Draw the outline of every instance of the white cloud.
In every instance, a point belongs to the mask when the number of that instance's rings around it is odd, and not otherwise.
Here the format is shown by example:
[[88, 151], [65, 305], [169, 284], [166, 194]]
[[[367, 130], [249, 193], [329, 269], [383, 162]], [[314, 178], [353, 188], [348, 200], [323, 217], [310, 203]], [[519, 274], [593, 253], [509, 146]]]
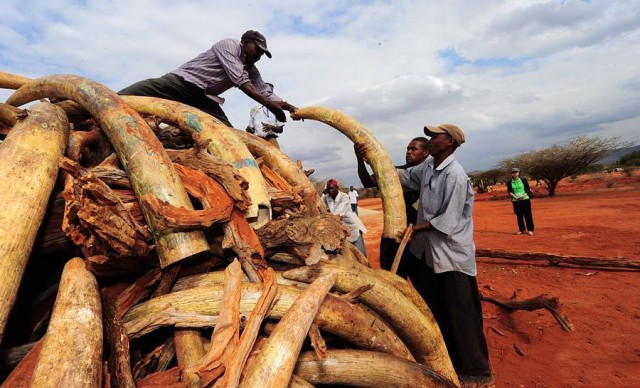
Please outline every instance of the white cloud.
[[[240, 36], [246, 29], [257, 29], [266, 34], [274, 59], [262, 59], [258, 65], [265, 80], [275, 83], [277, 93], [298, 106], [323, 105], [343, 111], [363, 123], [383, 143], [396, 163], [402, 164], [407, 141], [422, 134], [422, 125], [455, 122], [467, 131], [468, 142], [456, 152], [468, 171], [491, 167], [505, 156], [555, 142], [580, 133], [610, 134], [629, 139], [637, 133], [640, 120], [640, 72], [638, 68], [640, 40], [640, 0], [553, 1], [549, 0], [456, 1], [452, 2], [303, 0], [292, 3], [285, 0], [237, 2], [205, 1], [90, 1], [50, 0], [27, 1], [5, 0], [0, 28], [0, 70], [35, 77], [59, 73], [70, 73], [90, 77], [117, 91], [138, 80], [160, 76], [207, 49], [217, 39]], [[348, 139], [321, 123], [289, 122], [280, 141], [284, 151], [316, 171], [316, 178], [335, 177], [347, 183], [357, 183], [355, 159]], [[255, 103], [236, 89], [225, 92], [225, 110], [236, 127], [245, 127], [249, 109]], [[5, 100], [11, 91], [0, 90], [0, 100]]]

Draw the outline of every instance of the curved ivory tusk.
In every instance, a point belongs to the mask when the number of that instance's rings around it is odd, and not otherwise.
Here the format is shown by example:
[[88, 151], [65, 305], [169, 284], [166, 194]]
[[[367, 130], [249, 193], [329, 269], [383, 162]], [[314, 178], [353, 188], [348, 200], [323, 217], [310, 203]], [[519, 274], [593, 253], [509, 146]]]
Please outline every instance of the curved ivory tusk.
[[285, 179], [290, 184], [295, 187], [303, 187], [302, 196], [305, 203], [309, 208], [313, 209], [313, 214], [326, 212], [326, 206], [322, 201], [314, 185], [298, 165], [293, 162], [286, 154], [259, 137], [241, 130], [236, 130], [236, 133], [242, 140], [254, 156], [262, 158], [264, 163]]
[[395, 287], [379, 277], [373, 275], [368, 271], [361, 271], [357, 269], [343, 267], [332, 264], [322, 262], [317, 265], [295, 268], [282, 273], [285, 278], [299, 281], [310, 282], [320, 276], [331, 273], [335, 273], [339, 275], [334, 287], [338, 291], [347, 293], [368, 285], [374, 286], [359, 296], [359, 300], [380, 314], [397, 332], [407, 345], [418, 362], [423, 363], [452, 381], [458, 383], [457, 376], [454, 370], [438, 325], [432, 315], [426, 316], [414, 303]]
[[14, 90], [19, 88], [25, 84], [31, 81], [29, 78], [9, 73], [0, 71], [0, 88], [3, 89], [14, 89]]
[[387, 354], [376, 352], [356, 350], [330, 350], [327, 354], [327, 359], [320, 360], [314, 352], [304, 352], [300, 354], [294, 372], [298, 376], [314, 384], [368, 387], [394, 387], [403, 388], [426, 387], [455, 387], [455, 385], [442, 376], [423, 365]]
[[[315, 321], [322, 329], [343, 339], [358, 348], [378, 351], [391, 354], [408, 359], [413, 359], [407, 348], [391, 329], [381, 321], [360, 307], [338, 297], [328, 295], [321, 306]], [[176, 292], [152, 299], [133, 308], [123, 317], [122, 322], [125, 328], [131, 327], [150, 316], [159, 314], [169, 305], [179, 311], [196, 313], [206, 315], [219, 315], [222, 296], [223, 284], [219, 284], [208, 287], [194, 288]], [[269, 316], [270, 319], [280, 319], [302, 291], [294, 287], [278, 285], [280, 294], [277, 302], [272, 309]], [[260, 296], [262, 288], [262, 284], [252, 283], [243, 283], [240, 310], [240, 314], [247, 315], [252, 311]]]
[[252, 204], [245, 214], [248, 220], [254, 228], [258, 228], [270, 221], [270, 199], [265, 181], [254, 158], [242, 141], [236, 136], [237, 132], [223, 124], [212, 116], [195, 108], [178, 102], [151, 97], [129, 96], [121, 96], [132, 108], [143, 114], [155, 115], [177, 126], [181, 129], [187, 131], [192, 135], [197, 134], [202, 140], [210, 140], [207, 148], [210, 153], [232, 163], [249, 183], [248, 193], [251, 199]]
[[[172, 289], [172, 292], [180, 291], [192, 288], [216, 286], [217, 285], [221, 285], [225, 283], [224, 272], [220, 270], [211, 272], [187, 276], [179, 278]], [[278, 271], [274, 271], [277, 285], [282, 285], [293, 286], [301, 289], [307, 287], [307, 283], [292, 281], [282, 277], [282, 272]], [[246, 275], [243, 278], [243, 282], [250, 282]]]
[[317, 107], [304, 107], [291, 114], [292, 119], [308, 119], [320, 121], [335, 128], [346, 136], [356, 145], [366, 145], [368, 149], [366, 155], [373, 171], [382, 196], [384, 214], [384, 222], [383, 237], [392, 238], [399, 240], [402, 236], [407, 224], [403, 193], [399, 178], [391, 158], [384, 148], [362, 124], [345, 114], [331, 108]]
[[[72, 100], [80, 104], [96, 119], [116, 150], [121, 162], [128, 174], [138, 199], [148, 193], [175, 206], [193, 210], [191, 202], [177, 174], [173, 165], [158, 139], [143, 119], [116, 94], [97, 82], [73, 75], [53, 75], [35, 80], [26, 84], [9, 97], [6, 103], [16, 106], [44, 97], [64, 98]], [[161, 234], [155, 230], [154, 220], [147, 210], [143, 209], [146, 220], [153, 232], [162, 268], [199, 253], [208, 251], [209, 247], [203, 232], [199, 230]]]
[[69, 128], [67, 118], [62, 110], [49, 103], [41, 103], [32, 107], [26, 119], [19, 122], [10, 131], [0, 149], [0, 181], [2, 185], [0, 192], [0, 279], [0, 340], [17, 294], [26, 265], [58, 174], [58, 165], [67, 143]]
[[281, 319], [252, 364], [240, 385], [241, 388], [250, 388], [260, 386], [279, 388], [286, 388], [289, 384], [297, 358], [310, 327], [323, 301], [336, 280], [338, 274], [329, 274], [318, 278], [313, 282], [301, 293]]
[[84, 261], [79, 258], [73, 258], [65, 265], [51, 318], [40, 354], [31, 382], [31, 387], [100, 387], [102, 379], [102, 359], [103, 341], [102, 308], [96, 279], [85, 267]]

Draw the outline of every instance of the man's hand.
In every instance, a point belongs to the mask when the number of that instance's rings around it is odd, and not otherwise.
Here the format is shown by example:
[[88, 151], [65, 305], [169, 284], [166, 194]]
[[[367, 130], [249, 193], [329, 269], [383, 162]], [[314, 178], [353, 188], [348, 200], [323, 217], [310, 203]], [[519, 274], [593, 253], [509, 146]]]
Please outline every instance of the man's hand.
[[364, 144], [354, 144], [354, 150], [355, 154], [358, 159], [367, 160], [368, 163], [368, 161], [366, 157], [366, 153], [370, 150], [369, 149], [368, 145]]
[[267, 132], [272, 131], [272, 132], [280, 134], [283, 133], [283, 126], [277, 126], [269, 124], [263, 123], [262, 122], [262, 127], [264, 132]]
[[429, 231], [434, 229], [430, 222], [426, 221], [426, 222], [417, 225], [413, 228], [413, 232], [412, 235], [416, 233], [421, 232]]
[[274, 114], [278, 120], [282, 122], [286, 122], [286, 116], [283, 111], [281, 107], [281, 102], [272, 101], [268, 99], [257, 91], [255, 87], [249, 82], [247, 82], [238, 87], [245, 93], [245, 94], [253, 99], [258, 102], [262, 104]]
[[294, 112], [298, 110], [298, 108], [291, 104], [285, 101], [281, 101], [280, 103], [280, 107], [281, 109], [289, 111], [291, 113], [296, 113]]
[[277, 120], [281, 122], [286, 122], [286, 116], [284, 112], [280, 107], [280, 104], [277, 102], [269, 101], [269, 103], [264, 105], [276, 116]]

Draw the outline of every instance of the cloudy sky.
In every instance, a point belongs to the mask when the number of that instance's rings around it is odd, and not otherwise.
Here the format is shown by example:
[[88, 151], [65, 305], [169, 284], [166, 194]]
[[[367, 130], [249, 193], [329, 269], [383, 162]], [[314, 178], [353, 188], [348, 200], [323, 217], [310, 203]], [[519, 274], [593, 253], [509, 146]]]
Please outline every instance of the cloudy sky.
[[[466, 131], [468, 141], [456, 153], [467, 171], [492, 168], [505, 157], [558, 142], [579, 134], [594, 134], [630, 139], [640, 132], [640, 0], [520, 0], [413, 1], [261, 0], [246, 1], [188, 0], [181, 1], [3, 0], [0, 29], [0, 70], [31, 77], [65, 73], [89, 77], [117, 91], [141, 79], [161, 76], [209, 48], [216, 41], [226, 37], [238, 38], [249, 28], [265, 33], [273, 58], [264, 58], [257, 64], [265, 80], [274, 83], [277, 94], [299, 107], [317, 105], [339, 109], [361, 122], [381, 141], [397, 164], [404, 162], [404, 149], [411, 138], [421, 135], [424, 124], [456, 123]], [[318, 122], [288, 122], [280, 142], [283, 151], [309, 168], [316, 168], [315, 179], [335, 178], [358, 187], [355, 159], [349, 140], [335, 130]], [[236, 128], [245, 128], [253, 101], [236, 88], [222, 94], [227, 100], [223, 108]], [[12, 92], [0, 89], [1, 102]]]

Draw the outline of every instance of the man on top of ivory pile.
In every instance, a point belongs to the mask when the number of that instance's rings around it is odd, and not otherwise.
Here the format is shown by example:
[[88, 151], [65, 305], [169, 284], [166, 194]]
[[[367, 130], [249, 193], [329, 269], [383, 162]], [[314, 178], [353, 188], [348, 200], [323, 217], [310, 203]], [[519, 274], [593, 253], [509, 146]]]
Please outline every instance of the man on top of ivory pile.
[[263, 80], [255, 64], [264, 54], [271, 59], [272, 56], [267, 46], [266, 38], [257, 31], [249, 30], [243, 34], [240, 41], [228, 38], [215, 43], [211, 48], [169, 73], [159, 78], [153, 78], [138, 82], [120, 91], [120, 95], [152, 96], [176, 101], [189, 105], [206, 112], [217, 118], [228, 126], [232, 126], [221, 107], [225, 100], [218, 95], [233, 87], [237, 87], [254, 100], [263, 105], [273, 113], [279, 121], [286, 122], [285, 110], [293, 113], [297, 108], [274, 94]]

